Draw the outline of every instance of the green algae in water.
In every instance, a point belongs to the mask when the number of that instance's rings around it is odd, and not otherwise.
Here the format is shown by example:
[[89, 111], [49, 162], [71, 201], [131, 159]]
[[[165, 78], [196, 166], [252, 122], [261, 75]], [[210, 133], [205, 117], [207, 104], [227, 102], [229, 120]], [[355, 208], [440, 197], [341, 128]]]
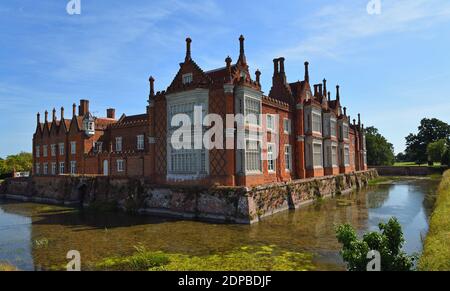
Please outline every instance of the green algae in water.
[[128, 257], [114, 257], [105, 259], [95, 265], [93, 269], [100, 270], [148, 271], [282, 271], [302, 271], [315, 270], [312, 261], [313, 255], [311, 254], [279, 250], [275, 245], [257, 247], [245, 246], [230, 252], [205, 256], [192, 256], [180, 254], [167, 254], [163, 252], [153, 252], [149, 251], [143, 247], [136, 247], [136, 252], [132, 255]]

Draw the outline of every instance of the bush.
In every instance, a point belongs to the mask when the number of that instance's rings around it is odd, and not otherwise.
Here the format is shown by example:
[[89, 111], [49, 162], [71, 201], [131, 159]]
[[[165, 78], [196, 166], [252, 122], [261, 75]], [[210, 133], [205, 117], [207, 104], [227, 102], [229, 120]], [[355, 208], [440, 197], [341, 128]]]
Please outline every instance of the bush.
[[382, 223], [379, 224], [380, 233], [376, 232], [371, 232], [364, 235], [362, 240], [358, 239], [355, 231], [351, 225], [347, 224], [341, 225], [336, 228], [337, 239], [344, 246], [340, 253], [346, 263], [349, 271], [367, 271], [367, 266], [371, 259], [367, 259], [367, 255], [370, 251], [374, 250], [379, 252], [381, 256], [381, 271], [409, 271], [413, 268], [415, 258], [404, 253], [401, 250], [404, 243], [403, 233], [400, 224], [396, 218], [391, 218], [386, 224]]

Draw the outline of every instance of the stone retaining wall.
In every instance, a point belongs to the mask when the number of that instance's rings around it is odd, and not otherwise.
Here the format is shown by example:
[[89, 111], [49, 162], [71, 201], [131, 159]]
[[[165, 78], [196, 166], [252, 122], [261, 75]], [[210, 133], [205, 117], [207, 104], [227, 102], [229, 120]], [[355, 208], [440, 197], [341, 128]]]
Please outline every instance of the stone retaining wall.
[[448, 168], [444, 167], [436, 167], [416, 166], [377, 166], [373, 168], [382, 176], [425, 176], [435, 174], [441, 174]]
[[281, 183], [266, 185], [249, 189], [242, 187], [218, 187], [209, 189], [192, 187], [171, 187], [154, 185], [143, 179], [98, 177], [74, 177], [70, 176], [42, 177], [7, 179], [0, 187], [0, 195], [6, 198], [45, 203], [92, 206], [111, 205], [126, 211], [183, 218], [248, 224], [258, 222], [263, 218], [278, 212], [290, 209], [297, 209], [304, 205], [312, 202], [319, 197], [325, 197], [342, 193], [366, 186], [369, 180], [377, 177], [377, 172], [373, 170], [361, 172]]

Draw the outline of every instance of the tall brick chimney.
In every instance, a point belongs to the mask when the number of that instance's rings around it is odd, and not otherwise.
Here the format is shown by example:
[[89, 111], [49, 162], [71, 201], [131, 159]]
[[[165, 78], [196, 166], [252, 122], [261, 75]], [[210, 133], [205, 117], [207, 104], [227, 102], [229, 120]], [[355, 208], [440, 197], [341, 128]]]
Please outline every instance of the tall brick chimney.
[[114, 119], [115, 119], [115, 110], [114, 108], [110, 108], [108, 109], [107, 110], [107, 118]]
[[62, 115], [60, 117], [62, 121], [64, 118], [64, 107], [61, 107], [60, 111], [60, 115]]
[[186, 53], [185, 62], [187, 62], [191, 60], [191, 45], [192, 41], [190, 37], [186, 38]]
[[80, 100], [79, 111], [79, 116], [83, 116], [87, 114], [89, 111], [89, 101], [87, 100]]
[[305, 76], [304, 78], [306, 83], [307, 81], [309, 84], [309, 62], [306, 62], [304, 63], [305, 67]]

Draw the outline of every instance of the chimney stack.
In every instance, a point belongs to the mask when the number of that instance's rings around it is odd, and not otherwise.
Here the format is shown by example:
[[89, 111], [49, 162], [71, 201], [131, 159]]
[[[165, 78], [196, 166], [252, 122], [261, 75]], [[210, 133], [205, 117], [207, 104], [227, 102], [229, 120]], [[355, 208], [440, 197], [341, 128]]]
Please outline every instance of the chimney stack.
[[279, 68], [278, 59], [275, 59], [273, 60], [274, 64], [274, 76], [278, 75], [279, 71]]
[[239, 39], [240, 43], [240, 51], [239, 60], [242, 64], [246, 64], [246, 60], [244, 44], [245, 39], [243, 35], [241, 35]]
[[61, 107], [60, 112], [61, 112], [61, 116], [60, 117], [62, 121], [64, 118], [64, 107]]
[[325, 79], [323, 79], [323, 88], [324, 96], [327, 96], [327, 80]]
[[323, 91], [322, 84], [318, 84], [319, 92], [318, 91], [319, 95], [319, 96], [323, 96]]
[[330, 103], [331, 99], [331, 92], [328, 92], [328, 100]]
[[186, 53], [185, 62], [187, 62], [191, 60], [191, 45], [192, 41], [190, 37], [186, 38]]
[[305, 78], [304, 76], [305, 81], [309, 83], [309, 62], [306, 62], [304, 63], [305, 67]]
[[336, 100], [340, 101], [340, 87], [338, 84], [336, 87]]
[[345, 107], [343, 108], [344, 112], [344, 116], [347, 116], [347, 108]]
[[39, 126], [40, 122], [40, 114], [38, 111], [37, 116], [37, 123]]
[[108, 109], [107, 110], [107, 118], [114, 119], [115, 119], [115, 110], [114, 108], [110, 108]]
[[45, 124], [49, 123], [48, 122], [48, 112], [46, 109], [45, 114]]
[[361, 125], [361, 117], [359, 113], [358, 114], [358, 125]]
[[316, 83], [314, 86], [314, 96], [316, 96], [318, 92], [318, 86]]
[[83, 116], [87, 114], [88, 114], [89, 110], [89, 101], [87, 100], [80, 100], [79, 111], [79, 116]]
[[285, 72], [285, 67], [284, 65], [285, 59], [286, 58], [283, 57], [279, 58], [280, 66], [280, 73], [284, 74]]
[[149, 82], [150, 86], [150, 90], [149, 99], [152, 99], [155, 95], [154, 87], [154, 83], [155, 79], [151, 76], [150, 75]]
[[57, 109], [53, 108], [52, 113], [52, 120], [55, 121], [56, 119], [56, 110]]
[[73, 111], [73, 115], [71, 116], [75, 117], [76, 115], [76, 105], [74, 102], [72, 106]]

